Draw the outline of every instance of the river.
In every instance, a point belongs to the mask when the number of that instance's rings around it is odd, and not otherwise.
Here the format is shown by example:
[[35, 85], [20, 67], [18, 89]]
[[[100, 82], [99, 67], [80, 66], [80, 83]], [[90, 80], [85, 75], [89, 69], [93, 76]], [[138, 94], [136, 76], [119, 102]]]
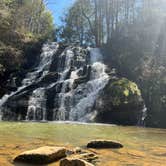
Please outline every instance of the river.
[[[99, 124], [87, 124], [75, 123], [65, 122], [67, 123], [60, 122], [56, 123], [56, 122], [41, 123], [31, 122], [0, 122], [0, 166], [9, 166], [13, 165], [12, 160], [15, 156], [22, 152], [26, 150], [30, 150], [38, 147], [47, 145], [54, 146], [64, 146], [72, 148], [76, 147], [80, 147], [85, 148], [88, 141], [95, 139], [108, 139], [115, 140], [121, 142], [124, 146], [124, 148], [120, 149], [93, 150], [99, 155], [99, 161], [96, 166], [160, 166], [165, 165], [166, 161], [166, 130], [164, 129], [143, 128], [137, 127], [127, 127], [111, 125]], [[58, 163], [53, 163], [48, 166], [58, 166]]]

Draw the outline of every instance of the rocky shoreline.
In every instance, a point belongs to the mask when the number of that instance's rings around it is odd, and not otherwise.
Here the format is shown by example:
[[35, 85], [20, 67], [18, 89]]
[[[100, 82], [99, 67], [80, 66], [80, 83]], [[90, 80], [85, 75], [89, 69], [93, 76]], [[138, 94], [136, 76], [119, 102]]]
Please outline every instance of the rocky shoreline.
[[73, 149], [65, 147], [49, 146], [45, 146], [32, 150], [26, 151], [20, 154], [13, 159], [13, 163], [16, 164], [20, 163], [23, 164], [30, 164], [41, 165], [48, 164], [54, 162], [59, 161], [59, 166], [95, 166], [100, 160], [100, 156], [99, 156], [91, 149], [102, 149], [111, 148], [109, 149], [121, 148], [124, 146], [118, 142], [110, 140], [103, 140], [99, 139], [101, 140], [92, 140], [87, 143], [86, 148], [75, 147]]

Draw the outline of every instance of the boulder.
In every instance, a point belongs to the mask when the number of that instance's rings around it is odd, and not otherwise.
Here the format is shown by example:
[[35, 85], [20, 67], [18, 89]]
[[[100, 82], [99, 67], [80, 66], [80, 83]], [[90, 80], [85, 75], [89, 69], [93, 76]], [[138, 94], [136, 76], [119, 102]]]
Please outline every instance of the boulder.
[[87, 144], [88, 149], [89, 148], [94, 148], [98, 149], [103, 148], [121, 148], [124, 146], [118, 142], [117, 142], [110, 140], [93, 140], [91, 141]]
[[62, 159], [60, 162], [60, 166], [94, 166], [94, 165], [90, 163], [85, 161], [85, 160], [74, 158], [64, 158], [66, 159]]
[[35, 164], [47, 164], [62, 158], [66, 156], [66, 149], [63, 147], [55, 147], [45, 146], [34, 150], [26, 151], [17, 156], [14, 160], [14, 162], [21, 162]]
[[138, 122], [141, 117], [142, 112], [144, 105], [143, 99], [142, 98], [141, 93], [136, 83], [133, 82], [125, 78], [121, 78], [119, 79], [111, 79], [103, 90], [103, 91], [96, 101], [95, 106], [95, 110], [97, 111], [97, 115], [95, 120], [96, 122], [105, 123], [111, 123], [123, 125], [137, 125]]

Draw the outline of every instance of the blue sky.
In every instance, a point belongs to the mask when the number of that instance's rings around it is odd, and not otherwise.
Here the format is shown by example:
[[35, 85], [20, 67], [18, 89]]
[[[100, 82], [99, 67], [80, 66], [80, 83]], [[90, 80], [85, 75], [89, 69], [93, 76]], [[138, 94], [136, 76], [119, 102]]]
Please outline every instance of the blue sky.
[[62, 23], [60, 19], [60, 17], [62, 17], [65, 12], [65, 10], [66, 12], [68, 8], [72, 5], [75, 0], [48, 0], [48, 6], [47, 4], [48, 9], [52, 12], [54, 19], [54, 23], [57, 25], [61, 25]]

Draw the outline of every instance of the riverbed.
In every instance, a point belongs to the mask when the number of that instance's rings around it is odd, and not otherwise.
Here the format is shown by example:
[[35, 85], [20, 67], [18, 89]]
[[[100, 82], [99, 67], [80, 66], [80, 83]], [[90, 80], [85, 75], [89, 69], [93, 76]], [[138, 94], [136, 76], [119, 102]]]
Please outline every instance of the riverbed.
[[[71, 148], [78, 147], [85, 148], [88, 141], [95, 139], [109, 139], [118, 141], [124, 145], [124, 148], [120, 149], [114, 149], [96, 150], [92, 149], [99, 157], [99, 161], [95, 164], [98, 166], [162, 166], [166, 166], [166, 130], [164, 129], [143, 128], [137, 127], [127, 127], [111, 125], [97, 124], [89, 124], [69, 123], [71, 122], [63, 123], [59, 123], [49, 122], [45, 123], [33, 122], [0, 122], [0, 166], [13, 166], [12, 160], [15, 156], [24, 151], [47, 145], [52, 146], [63, 146]], [[53, 163], [48, 166], [58, 166], [58, 163]]]

